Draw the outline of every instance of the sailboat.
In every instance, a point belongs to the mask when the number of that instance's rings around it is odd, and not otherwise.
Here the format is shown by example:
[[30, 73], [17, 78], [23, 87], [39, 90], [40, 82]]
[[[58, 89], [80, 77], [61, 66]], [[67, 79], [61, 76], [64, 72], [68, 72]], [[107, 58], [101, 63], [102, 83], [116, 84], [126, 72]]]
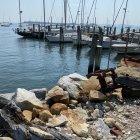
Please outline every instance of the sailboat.
[[66, 27], [67, 23], [67, 10], [68, 0], [64, 0], [64, 17], [65, 21], [64, 26], [64, 32], [63, 30], [60, 36], [60, 34], [54, 35], [56, 36], [48, 35], [46, 37], [49, 42], [56, 43], [72, 43], [73, 41], [72, 37], [73, 35], [73, 31], [71, 32], [72, 31], [67, 31]]

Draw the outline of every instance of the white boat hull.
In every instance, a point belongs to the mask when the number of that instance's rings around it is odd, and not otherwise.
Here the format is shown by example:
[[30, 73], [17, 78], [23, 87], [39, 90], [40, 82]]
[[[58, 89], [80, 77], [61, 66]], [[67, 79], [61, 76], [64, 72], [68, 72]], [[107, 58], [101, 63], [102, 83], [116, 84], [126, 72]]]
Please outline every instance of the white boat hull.
[[130, 44], [129, 43], [126, 49], [126, 44], [116, 44], [112, 45], [112, 48], [118, 53], [127, 53], [140, 54], [140, 45], [133, 43]]

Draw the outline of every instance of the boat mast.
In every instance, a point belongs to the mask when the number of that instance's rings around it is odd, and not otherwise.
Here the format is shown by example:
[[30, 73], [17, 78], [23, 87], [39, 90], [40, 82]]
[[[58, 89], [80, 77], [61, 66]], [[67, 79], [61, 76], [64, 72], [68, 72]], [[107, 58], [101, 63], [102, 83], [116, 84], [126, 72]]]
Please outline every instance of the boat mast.
[[122, 30], [124, 27], [124, 25], [126, 14], [128, 2], [128, 0], [126, 0], [126, 5], [124, 9], [122, 10], [124, 10], [124, 14], [122, 26]]
[[44, 38], [45, 40], [45, 36], [46, 32], [45, 34], [46, 30], [46, 25], [45, 12], [45, 0], [43, 0], [43, 7], [44, 19]]
[[113, 23], [115, 19], [116, 9], [116, 0], [114, 0], [114, 6], [113, 19]]
[[64, 13], [65, 25], [65, 29], [66, 31], [67, 18], [67, 6], [68, 0], [64, 0]]
[[20, 21], [20, 25], [19, 26], [21, 31], [21, 14], [22, 12], [20, 8], [21, 8], [20, 5], [20, 0], [19, 1], [19, 13]]

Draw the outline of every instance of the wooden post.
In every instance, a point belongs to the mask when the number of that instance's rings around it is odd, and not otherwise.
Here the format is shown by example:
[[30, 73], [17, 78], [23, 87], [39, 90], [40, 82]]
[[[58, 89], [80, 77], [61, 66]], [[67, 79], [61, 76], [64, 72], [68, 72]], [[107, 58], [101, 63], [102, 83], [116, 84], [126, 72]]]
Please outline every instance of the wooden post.
[[107, 27], [106, 32], [106, 36], [110, 35], [109, 34], [109, 27]]
[[38, 38], [40, 38], [40, 24], [38, 24]]
[[103, 31], [101, 27], [99, 27], [99, 43], [102, 47], [103, 41]]
[[113, 35], [116, 35], [116, 27], [114, 27]]
[[95, 57], [97, 44], [98, 34], [96, 34], [94, 33], [92, 37], [92, 44], [90, 52], [89, 63], [88, 70], [88, 74], [92, 73], [93, 71], [94, 66], [95, 62]]
[[48, 26], [48, 34], [52, 33], [51, 32], [51, 28], [52, 27]]
[[130, 27], [127, 28], [127, 33], [131, 32], [130, 31]]
[[64, 36], [63, 27], [60, 27], [60, 43], [64, 43]]
[[35, 24], [33, 24], [33, 32], [35, 32]]
[[109, 33], [111, 36], [111, 32], [112, 28], [110, 26], [109, 28]]
[[134, 34], [135, 30], [135, 29], [133, 29], [132, 31]]
[[95, 61], [95, 65], [94, 72], [98, 70], [100, 70], [101, 56], [102, 48], [103, 47], [98, 45], [96, 48], [96, 52]]
[[80, 26], [77, 26], [77, 36], [78, 34], [77, 39], [77, 46], [80, 47], [81, 47], [81, 30]]
[[124, 30], [125, 29], [121, 28], [121, 39], [123, 35], [122, 35]]

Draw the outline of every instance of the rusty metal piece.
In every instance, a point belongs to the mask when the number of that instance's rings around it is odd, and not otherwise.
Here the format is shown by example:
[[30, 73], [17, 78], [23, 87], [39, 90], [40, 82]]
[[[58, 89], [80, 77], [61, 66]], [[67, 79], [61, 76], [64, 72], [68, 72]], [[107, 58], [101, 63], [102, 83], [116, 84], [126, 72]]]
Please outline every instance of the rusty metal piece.
[[121, 131], [117, 130], [114, 128], [113, 127], [110, 131], [110, 133], [118, 137], [119, 136], [123, 136], [123, 133]]
[[[122, 87], [116, 83], [117, 74], [115, 72], [115, 68], [111, 68], [109, 69], [96, 71], [95, 73], [91, 73], [87, 75], [88, 78], [92, 76], [97, 76], [99, 80], [101, 86], [101, 90], [103, 93], [107, 93], [112, 91], [117, 88], [118, 88]], [[107, 73], [110, 72], [112, 73], [110, 74], [113, 81], [112, 85], [108, 85], [106, 82], [105, 77], [106, 77], [106, 73]]]

